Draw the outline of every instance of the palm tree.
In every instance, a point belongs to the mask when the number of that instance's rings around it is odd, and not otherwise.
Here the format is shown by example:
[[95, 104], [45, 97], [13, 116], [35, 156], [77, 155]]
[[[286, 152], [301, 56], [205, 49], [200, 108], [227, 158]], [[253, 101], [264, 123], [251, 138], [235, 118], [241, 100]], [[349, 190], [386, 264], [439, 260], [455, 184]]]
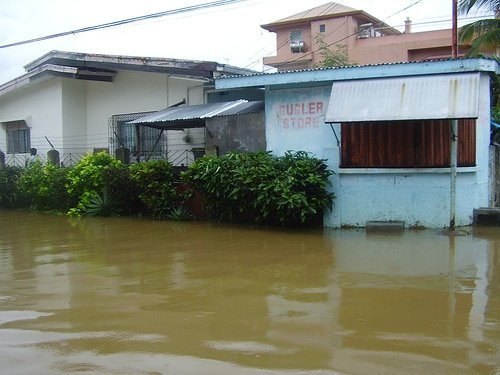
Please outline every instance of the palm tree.
[[[464, 26], [460, 29], [459, 36], [459, 41], [462, 43], [466, 43], [471, 42], [471, 47], [466, 56], [476, 55], [484, 51], [489, 51], [498, 56], [498, 50], [500, 46], [500, 18], [494, 18], [492, 19], [488, 19], [480, 20]], [[500, 0], [459, 0], [458, 7], [459, 14], [468, 14], [473, 8], [477, 10], [482, 9], [493, 13], [496, 17], [500, 16], [499, 7], [500, 9]]]

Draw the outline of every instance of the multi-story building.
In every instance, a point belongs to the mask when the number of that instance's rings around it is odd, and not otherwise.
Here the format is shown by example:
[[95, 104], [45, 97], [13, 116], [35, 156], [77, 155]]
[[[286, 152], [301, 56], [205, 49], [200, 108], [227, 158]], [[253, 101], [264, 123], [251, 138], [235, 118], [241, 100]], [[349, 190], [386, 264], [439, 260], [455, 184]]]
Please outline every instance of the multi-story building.
[[[320, 49], [321, 45], [326, 46], [330, 51], [344, 53], [351, 63], [360, 65], [425, 60], [451, 57], [452, 31], [448, 29], [420, 32], [411, 32], [411, 20], [406, 19], [404, 33], [398, 30], [362, 10], [358, 10], [333, 2], [325, 4], [279, 20], [260, 26], [268, 31], [276, 33], [277, 41], [277, 55], [264, 57], [264, 64], [275, 67], [280, 71], [306, 69], [320, 66], [324, 57]], [[464, 55], [467, 46], [460, 46], [458, 55]]]

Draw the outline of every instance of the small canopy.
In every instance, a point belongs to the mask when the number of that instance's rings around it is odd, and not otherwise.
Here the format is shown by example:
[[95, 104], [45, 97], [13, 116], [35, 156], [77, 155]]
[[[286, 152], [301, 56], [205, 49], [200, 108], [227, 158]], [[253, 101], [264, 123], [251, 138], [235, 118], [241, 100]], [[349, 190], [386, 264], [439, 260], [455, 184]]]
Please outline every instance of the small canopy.
[[333, 83], [326, 119], [327, 123], [405, 120], [477, 118], [479, 105], [479, 73], [468, 73], [466, 74], [450, 74], [434, 76], [405, 77], [343, 81], [338, 81]]
[[204, 127], [206, 119], [214, 117], [236, 115], [260, 112], [264, 107], [263, 101], [254, 101], [238, 100], [230, 102], [211, 103], [198, 105], [188, 106], [168, 107], [157, 112], [145, 116], [129, 122], [127, 124], [136, 124], [159, 129], [172, 130], [180, 130], [188, 128]]

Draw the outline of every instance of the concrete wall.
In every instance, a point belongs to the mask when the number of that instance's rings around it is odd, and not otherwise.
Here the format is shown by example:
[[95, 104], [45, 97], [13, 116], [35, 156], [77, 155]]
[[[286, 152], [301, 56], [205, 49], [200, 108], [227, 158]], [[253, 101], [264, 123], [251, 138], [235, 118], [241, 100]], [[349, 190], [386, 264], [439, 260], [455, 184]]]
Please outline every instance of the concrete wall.
[[[185, 99], [191, 105], [204, 103], [203, 81], [173, 77], [162, 74], [142, 72], [119, 72], [113, 82], [94, 82], [52, 77], [32, 83], [17, 90], [0, 97], [0, 122], [24, 120], [31, 129], [32, 147], [36, 147], [40, 153], [45, 154], [51, 147], [44, 137], [47, 136], [57, 150], [63, 153], [80, 153], [90, 152], [95, 148], [107, 148], [109, 143], [108, 120], [112, 115], [159, 110]], [[0, 132], [0, 149], [6, 150], [6, 140], [5, 125]]]
[[[449, 224], [450, 178], [449, 169], [430, 168], [414, 169], [339, 169], [340, 157], [340, 149], [332, 129], [323, 121], [330, 94], [330, 86], [325, 87], [286, 89], [269, 89], [266, 94], [266, 139], [268, 149], [281, 156], [286, 150], [305, 150], [320, 158], [327, 159], [327, 164], [336, 174], [331, 178], [332, 190], [336, 196], [331, 212], [325, 212], [324, 222], [326, 226], [334, 227], [347, 226], [364, 226], [369, 221], [402, 221], [408, 226], [444, 227]], [[483, 73], [480, 80], [480, 100], [479, 107], [480, 115], [477, 121], [476, 168], [458, 168], [456, 225], [468, 225], [472, 223], [473, 208], [488, 205], [489, 161], [488, 149], [489, 141], [489, 76]], [[334, 124], [333, 128], [340, 140], [340, 126]]]
[[231, 151], [266, 151], [265, 125], [264, 120], [264, 112], [262, 112], [236, 116], [225, 116], [208, 119], [206, 123], [207, 132], [206, 143], [207, 147], [213, 146], [217, 146], [219, 156]]
[[[46, 136], [57, 144], [61, 143], [62, 125], [62, 80], [59, 78], [52, 78], [35, 84], [30, 87], [25, 87], [14, 92], [9, 93], [0, 98], [0, 123], [5, 122], [19, 120], [25, 120], [27, 125], [30, 129], [31, 141], [31, 147], [38, 148], [38, 154], [45, 154], [51, 148], [44, 136]], [[0, 131], [0, 149], [6, 152], [6, 128], [2, 125]]]
[[57, 143], [51, 140], [55, 147], [61, 154], [66, 153], [84, 153], [88, 151], [87, 116], [87, 103], [86, 82], [76, 80], [62, 79], [62, 118], [63, 124], [61, 132], [57, 137]]
[[108, 120], [112, 115], [159, 110], [179, 102], [185, 99], [192, 105], [203, 103], [203, 81], [171, 77], [157, 73], [133, 72], [119, 72], [112, 83], [106, 82], [87, 82], [87, 132], [90, 136], [88, 147], [92, 148], [108, 146]]
[[[298, 53], [291, 53], [289, 44], [290, 31], [299, 27], [290, 25], [277, 29], [276, 35], [277, 41], [277, 55], [264, 57], [264, 64], [275, 66], [288, 62], [294, 62], [305, 61], [309, 68], [320, 65], [322, 57], [318, 50], [318, 45], [315, 38], [319, 34], [323, 35], [325, 43], [334, 52], [338, 44], [347, 46], [349, 61], [360, 65], [393, 62], [403, 62], [435, 58], [445, 58], [451, 56], [451, 30], [447, 29], [413, 33], [407, 33], [359, 39], [356, 34], [360, 21], [350, 15], [344, 17], [334, 18], [312, 21], [308, 24], [302, 25], [304, 40], [307, 46], [306, 52], [302, 54]], [[319, 33], [319, 24], [324, 24], [326, 29], [324, 33]], [[460, 57], [465, 51], [460, 50]]]

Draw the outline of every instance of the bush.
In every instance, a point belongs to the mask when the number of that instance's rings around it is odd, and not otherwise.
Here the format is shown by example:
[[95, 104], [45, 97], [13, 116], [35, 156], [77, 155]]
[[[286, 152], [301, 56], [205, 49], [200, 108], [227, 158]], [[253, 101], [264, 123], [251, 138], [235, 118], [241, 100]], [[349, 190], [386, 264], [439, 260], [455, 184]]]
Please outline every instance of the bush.
[[139, 198], [144, 205], [149, 215], [156, 219], [167, 219], [172, 209], [180, 205], [183, 199], [182, 195], [177, 192], [175, 184], [175, 179], [173, 171], [173, 167], [171, 163], [165, 160], [155, 160], [134, 164], [130, 166], [131, 179], [135, 182]]
[[118, 168], [123, 164], [118, 160], [114, 159], [112, 156], [105, 152], [100, 152], [95, 154], [89, 154], [85, 156], [69, 171], [68, 176], [67, 191], [70, 197], [72, 203], [72, 207], [68, 213], [71, 216], [79, 216], [86, 213], [86, 208], [96, 196], [106, 191], [104, 176], [107, 171], [112, 168]]
[[287, 226], [310, 223], [321, 214], [323, 208], [329, 208], [334, 198], [333, 194], [328, 192], [329, 177], [333, 172], [329, 171], [324, 161], [310, 156], [305, 152], [288, 152], [282, 157], [276, 157], [267, 152], [247, 153], [232, 152], [220, 157], [206, 156], [196, 161], [183, 175], [184, 180], [205, 196], [205, 207], [209, 215], [219, 220], [232, 221], [251, 221], [264, 224], [278, 224]]
[[18, 189], [17, 186], [17, 182], [21, 175], [23, 170], [21, 167], [5, 166], [4, 168], [0, 168], [0, 207], [5, 208], [16, 208], [23, 207], [29, 205], [29, 204]]
[[[102, 171], [103, 187], [109, 200], [110, 199], [114, 202], [115, 212], [110, 213], [110, 215], [116, 215], [120, 214], [129, 215], [135, 215], [143, 209], [143, 206], [139, 200], [137, 186], [131, 177], [131, 172], [129, 167], [121, 163], [118, 165], [111, 165]], [[101, 198], [105, 193], [101, 194]]]
[[25, 168], [22, 172], [17, 184], [20, 194], [25, 197], [33, 209], [38, 210], [54, 210], [63, 211], [69, 209], [69, 197], [66, 189], [67, 179], [67, 169], [58, 167], [50, 163], [44, 166], [41, 162], [36, 161]]

